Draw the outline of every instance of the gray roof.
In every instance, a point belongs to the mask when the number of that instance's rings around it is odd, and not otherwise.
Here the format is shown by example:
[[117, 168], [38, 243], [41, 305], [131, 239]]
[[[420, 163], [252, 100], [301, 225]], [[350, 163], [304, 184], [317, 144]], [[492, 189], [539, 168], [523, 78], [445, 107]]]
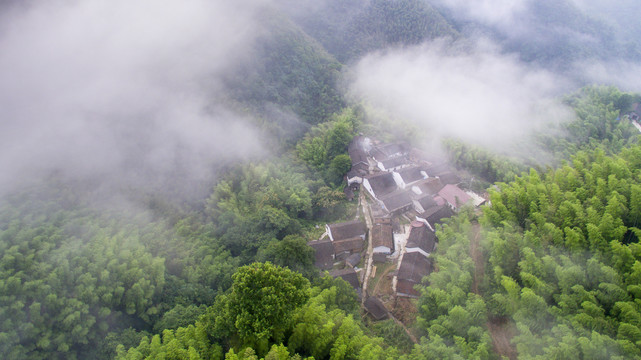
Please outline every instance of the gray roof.
[[356, 136], [351, 141], [348, 146], [348, 153], [351, 159], [351, 163], [353, 167], [359, 164], [364, 164], [367, 166], [368, 162], [367, 158], [367, 154], [363, 143], [365, 138], [361, 136]]
[[413, 282], [414, 283], [421, 283], [422, 278], [430, 274], [432, 270], [432, 263], [431, 259], [418, 252], [404, 253], [401, 265], [397, 274], [397, 278]]
[[365, 224], [358, 220], [353, 221], [331, 224], [329, 226], [333, 240], [335, 241], [339, 240], [343, 240], [365, 235], [367, 229]]
[[408, 206], [412, 206], [412, 200], [410, 195], [408, 191], [397, 191], [399, 192], [392, 193], [381, 199], [385, 207], [388, 212], [394, 212], [398, 210]]
[[459, 176], [452, 172], [446, 172], [439, 175], [438, 174], [439, 178], [443, 184], [458, 184], [462, 181], [461, 180]]
[[351, 285], [356, 289], [360, 288], [360, 283], [357, 274], [354, 269], [348, 269], [331, 271], [329, 274], [333, 277], [335, 278], [340, 277]]
[[422, 197], [417, 199], [417, 201], [421, 206], [424, 210], [426, 210], [433, 207], [437, 205], [436, 201], [434, 199], [431, 195], [426, 195]]
[[426, 210], [427, 211], [419, 216], [424, 218], [433, 226], [438, 223], [442, 223], [442, 220], [450, 217], [454, 215], [454, 212], [446, 205], [434, 207]]
[[394, 247], [394, 242], [392, 228], [391, 219], [387, 218], [381, 219], [375, 219], [374, 224], [371, 231], [372, 247], [375, 248], [380, 246], [384, 246], [393, 249]]
[[366, 311], [376, 320], [381, 320], [387, 318], [389, 314], [388, 311], [382, 302], [377, 298], [372, 296], [372, 297], [367, 298], [364, 304]]
[[353, 238], [333, 241], [334, 252], [337, 254], [344, 252], [359, 252], [363, 250], [364, 244], [364, 239], [360, 237], [355, 237]]
[[418, 222], [413, 222], [407, 242], [406, 247], [407, 249], [414, 248], [418, 248], [428, 253], [432, 253], [436, 245], [436, 237], [433, 231], [430, 230], [423, 222], [417, 221]]
[[403, 157], [393, 157], [391, 158], [387, 158], [383, 160], [380, 160], [381, 164], [382, 164], [384, 169], [390, 169], [395, 168], [399, 166], [407, 164], [409, 162]]
[[328, 239], [324, 239], [326, 240], [308, 242], [308, 245], [312, 247], [315, 251], [315, 265], [319, 268], [325, 270], [331, 269], [333, 265], [334, 248], [332, 242]]
[[429, 178], [427, 179], [422, 181], [414, 185], [415, 186], [416, 186], [420, 189], [422, 193], [426, 194], [433, 195], [437, 194], [444, 186], [441, 181], [437, 178]]
[[422, 168], [417, 166], [413, 166], [403, 169], [401, 169], [397, 171], [398, 173], [406, 184], [409, 184], [424, 179], [423, 174], [421, 174]]
[[360, 253], [356, 253], [347, 257], [345, 261], [347, 265], [354, 267], [358, 265], [360, 262], [361, 257]]
[[370, 184], [376, 196], [380, 198], [397, 190], [397, 185], [392, 174], [388, 172], [383, 172], [378, 174], [367, 176], [366, 178]]
[[409, 148], [406, 144], [400, 143], [390, 143], [386, 144], [382, 144], [378, 146], [372, 151], [372, 154], [379, 162], [381, 158], [385, 158], [403, 156], [407, 155], [409, 152]]

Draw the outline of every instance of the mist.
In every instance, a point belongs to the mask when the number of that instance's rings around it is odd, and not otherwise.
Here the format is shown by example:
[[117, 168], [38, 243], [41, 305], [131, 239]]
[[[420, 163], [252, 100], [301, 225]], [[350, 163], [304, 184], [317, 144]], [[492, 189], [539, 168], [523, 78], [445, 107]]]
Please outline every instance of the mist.
[[503, 153], [523, 147], [523, 142], [533, 131], [541, 131], [551, 124], [557, 124], [571, 118], [571, 111], [558, 100], [568, 84], [547, 71], [530, 67], [520, 61], [516, 55], [504, 55], [490, 41], [481, 41], [473, 45], [469, 44], [454, 46], [445, 41], [437, 41], [416, 47], [372, 54], [363, 58], [355, 68], [350, 93], [369, 107], [408, 121], [417, 127], [423, 135], [435, 142], [445, 137], [452, 137], [484, 146]]
[[259, 135], [248, 116], [232, 110], [221, 79], [234, 70], [234, 64], [246, 54], [262, 31], [256, 17], [265, 2], [233, 1], [132, 1], [116, 0], [74, 1], [53, 0], [27, 3], [7, 8], [0, 20], [0, 118], [2, 125], [0, 136], [0, 193], [14, 191], [20, 184], [44, 177], [53, 172], [72, 179], [100, 179], [102, 183], [136, 187], [168, 182], [175, 187], [189, 187], [212, 176], [217, 165], [254, 156], [263, 152]]

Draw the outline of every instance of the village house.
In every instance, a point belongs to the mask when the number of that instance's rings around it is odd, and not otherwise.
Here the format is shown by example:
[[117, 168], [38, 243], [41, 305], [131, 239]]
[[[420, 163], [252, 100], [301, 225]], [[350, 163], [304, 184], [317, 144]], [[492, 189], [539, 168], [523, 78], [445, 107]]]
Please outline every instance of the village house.
[[367, 138], [362, 136], [355, 136], [348, 146], [348, 151], [351, 161], [351, 168], [346, 177], [348, 185], [358, 184], [362, 183], [363, 177], [367, 175], [369, 170], [369, 161], [367, 155], [368, 150], [372, 146], [368, 143], [371, 141]]
[[455, 185], [447, 184], [438, 192], [438, 196], [445, 200], [448, 205], [452, 210], [456, 212], [464, 205], [471, 201], [472, 199], [468, 194]]
[[373, 255], [375, 261], [380, 262], [386, 261], [386, 257], [394, 252], [394, 242], [391, 218], [376, 218], [371, 231], [371, 236]]
[[419, 181], [415, 183], [411, 186], [411, 190], [414, 194], [419, 195], [435, 195], [442, 189], [444, 185], [442, 183], [439, 178], [427, 178], [427, 179]]
[[360, 253], [354, 253], [346, 258], [345, 260], [345, 264], [350, 267], [353, 268], [354, 268], [360, 263], [361, 257]]
[[406, 211], [410, 210], [413, 205], [412, 199], [408, 191], [403, 191], [401, 190], [388, 195], [380, 199], [379, 202], [383, 209], [390, 214], [395, 215], [399, 215]]
[[332, 271], [328, 274], [334, 278], [340, 277], [352, 286], [360, 295], [360, 283], [357, 274], [354, 269], [350, 268], [349, 269], [337, 270]]
[[410, 233], [409, 233], [405, 249], [407, 253], [414, 252], [418, 252], [428, 257], [434, 250], [436, 246], [436, 235], [424, 222], [418, 221], [413, 221], [411, 225]]
[[380, 170], [385, 171], [396, 171], [403, 168], [408, 167], [411, 165], [408, 160], [402, 157], [393, 157], [389, 158], [377, 161], [377, 165]]
[[326, 224], [326, 231], [331, 241], [337, 241], [349, 239], [356, 237], [361, 237], [364, 241], [367, 229], [364, 222], [357, 220], [352, 221], [332, 224]]
[[443, 219], [449, 218], [455, 214], [453, 210], [447, 205], [443, 205], [439, 206], [436, 206], [428, 209], [417, 217], [417, 220], [424, 221], [428, 224], [430, 228], [435, 229], [435, 225], [443, 222]]
[[404, 190], [406, 187], [418, 182], [418, 181], [427, 179], [428, 177], [427, 173], [419, 166], [410, 166], [397, 171], [393, 172], [393, 175], [398, 187]]
[[364, 239], [358, 236], [356, 237], [340, 240], [336, 240], [332, 242], [334, 250], [335, 259], [341, 260], [345, 259], [350, 255], [354, 253], [360, 253], [364, 248]]
[[387, 309], [381, 301], [377, 297], [371, 296], [366, 299], [364, 305], [366, 312], [370, 314], [375, 321], [383, 320], [389, 317], [389, 313]]
[[418, 298], [419, 292], [414, 287], [415, 285], [420, 284], [423, 278], [431, 273], [432, 269], [432, 260], [419, 252], [409, 252], [404, 254], [401, 260], [401, 264], [393, 281], [395, 291], [397, 296]]
[[385, 159], [393, 158], [398, 157], [407, 157], [409, 150], [408, 146], [402, 143], [390, 143], [388, 144], [381, 144], [376, 146], [371, 149], [369, 153], [372, 158], [377, 161], [381, 161]]
[[424, 196], [413, 199], [413, 205], [415, 210], [418, 214], [422, 214], [423, 213], [428, 209], [429, 209], [438, 205], [437, 203], [431, 195], [424, 195]]
[[369, 175], [364, 178], [362, 185], [374, 199], [379, 200], [383, 197], [399, 189], [398, 188], [393, 176], [392, 173], [386, 172], [383, 172], [375, 174]]
[[323, 270], [327, 270], [331, 269], [335, 260], [334, 253], [335, 255], [333, 243], [328, 239], [319, 240], [308, 242], [308, 245], [314, 249], [315, 262], [315, 266]]

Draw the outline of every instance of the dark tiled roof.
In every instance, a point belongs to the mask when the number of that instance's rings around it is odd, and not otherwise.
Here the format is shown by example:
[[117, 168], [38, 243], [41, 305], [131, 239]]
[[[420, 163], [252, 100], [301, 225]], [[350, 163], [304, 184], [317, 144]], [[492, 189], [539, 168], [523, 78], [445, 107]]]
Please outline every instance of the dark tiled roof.
[[407, 164], [407, 160], [403, 157], [394, 157], [390, 158], [387, 158], [383, 160], [379, 160], [383, 166], [385, 170], [394, 168]]
[[423, 174], [421, 174], [422, 168], [417, 166], [412, 166], [414, 167], [410, 167], [403, 169], [401, 169], [397, 171], [405, 183], [405, 184], [409, 184], [424, 179]]
[[355, 237], [353, 238], [333, 241], [334, 251], [337, 255], [343, 252], [359, 252], [363, 250], [363, 246], [364, 240], [360, 237]]
[[459, 184], [461, 181], [460, 177], [459, 177], [455, 174], [452, 172], [447, 172], [440, 175], [439, 174], [439, 178], [443, 184]]
[[316, 267], [325, 270], [331, 269], [334, 261], [333, 257], [334, 253], [334, 248], [332, 242], [328, 239], [324, 239], [326, 240], [308, 242], [308, 245], [312, 247], [315, 251], [315, 263]]
[[374, 224], [371, 231], [372, 247], [375, 248], [380, 246], [384, 246], [389, 248], [393, 250], [394, 246], [394, 241], [393, 237], [391, 219], [386, 218], [384, 219], [375, 219]]
[[452, 205], [457, 207], [466, 203], [470, 201], [471, 197], [466, 193], [455, 185], [449, 184], [442, 189], [438, 192], [439, 197], [440, 196]]
[[436, 201], [434, 199], [431, 195], [425, 195], [417, 200], [423, 209], [424, 210], [426, 210], [437, 205]]
[[392, 173], [386, 172], [381, 172], [383, 173], [372, 175], [366, 177], [375, 194], [379, 198], [391, 193], [397, 189], [397, 185], [393, 177]]
[[364, 303], [365, 308], [368, 313], [376, 320], [380, 320], [384, 319], [388, 317], [388, 311], [385, 307], [383, 303], [377, 298], [372, 296], [368, 298]]
[[432, 270], [432, 263], [430, 259], [418, 252], [411, 252], [404, 254], [397, 276], [399, 280], [401, 279], [410, 281], [416, 283], [421, 283], [422, 278], [430, 274]]
[[428, 179], [421, 181], [418, 183], [414, 185], [414, 186], [418, 187], [421, 192], [425, 194], [434, 195], [438, 193], [443, 187], [443, 185], [441, 181], [437, 178], [428, 178]]
[[366, 232], [366, 225], [360, 221], [356, 220], [354, 221], [331, 224], [329, 226], [333, 240], [335, 241], [348, 239], [353, 238], [359, 236], [364, 236]]
[[433, 226], [438, 223], [441, 223], [443, 219], [448, 218], [454, 215], [454, 212], [446, 205], [435, 207], [428, 209], [424, 213], [420, 215], [429, 222], [429, 224]]
[[392, 193], [381, 199], [385, 207], [388, 212], [394, 212], [396, 211], [412, 205], [412, 200], [408, 192], [409, 191], [397, 191], [399, 192]]
[[407, 155], [409, 151], [408, 147], [404, 144], [400, 143], [392, 143], [388, 144], [382, 144], [376, 147], [369, 152], [378, 162], [385, 158], [403, 156]]
[[356, 289], [360, 288], [360, 283], [357, 274], [354, 269], [346, 269], [342, 270], [337, 270], [330, 272], [330, 275], [335, 278], [340, 277], [351, 285]]
[[360, 262], [361, 257], [360, 253], [355, 253], [346, 258], [345, 262], [350, 266], [354, 267], [358, 265]]
[[400, 293], [405, 294], [417, 297], [421, 294], [413, 288], [417, 284], [414, 282], [402, 279], [398, 279], [397, 282], [396, 286], [396, 290], [397, 294]]
[[441, 163], [437, 163], [430, 166], [426, 168], [426, 170], [427, 174], [431, 177], [435, 176], [439, 176], [446, 173], [451, 172], [451, 169], [448, 163], [443, 162]]
[[348, 146], [348, 153], [350, 157], [351, 161], [353, 167], [359, 164], [363, 164], [368, 165], [367, 154], [363, 143], [365, 140], [365, 138], [361, 136], [356, 136], [351, 141]]
[[422, 222], [416, 222], [411, 224], [412, 226], [408, 238], [406, 246], [407, 249], [414, 248], [419, 248], [428, 253], [433, 252], [436, 244], [436, 237], [434, 233]]

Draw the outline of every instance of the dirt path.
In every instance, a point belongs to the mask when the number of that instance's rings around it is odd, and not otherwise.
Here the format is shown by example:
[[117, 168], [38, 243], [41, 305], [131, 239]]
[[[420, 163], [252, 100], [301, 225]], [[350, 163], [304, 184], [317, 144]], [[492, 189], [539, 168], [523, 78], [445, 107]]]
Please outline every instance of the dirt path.
[[418, 344], [418, 340], [417, 339], [405, 325], [404, 323], [399, 320], [390, 312], [389, 315], [396, 323], [402, 327], [410, 339], [414, 344]]
[[[511, 360], [517, 359], [517, 351], [511, 343], [512, 337], [517, 333], [513, 323], [507, 319], [497, 318], [499, 319], [490, 319], [487, 323], [487, 327], [492, 339], [494, 351], [501, 357], [504, 356]], [[473, 260], [475, 265], [474, 278], [472, 286], [472, 290], [475, 294], [482, 295], [479, 290], [479, 283], [482, 282], [484, 274], [484, 265], [485, 265], [480, 247], [480, 224], [474, 223], [472, 230], [472, 235], [470, 243], [470, 255]]]
[[484, 272], [484, 263], [481, 252], [479, 248], [480, 229], [480, 225], [478, 223], [474, 223], [472, 230], [473, 234], [472, 238], [470, 242], [470, 255], [473, 260], [475, 265], [474, 280], [472, 286], [472, 290], [475, 294], [480, 295], [478, 285], [482, 280]]
[[368, 229], [367, 236], [367, 244], [368, 242], [366, 265], [365, 274], [362, 283], [362, 303], [363, 305], [367, 297], [367, 289], [371, 273], [373, 261], [373, 256], [372, 241], [371, 237], [373, 220], [372, 219], [368, 204], [363, 194], [365, 192], [361, 191], [362, 200], [361, 205], [362, 205], [363, 213], [366, 223]]

